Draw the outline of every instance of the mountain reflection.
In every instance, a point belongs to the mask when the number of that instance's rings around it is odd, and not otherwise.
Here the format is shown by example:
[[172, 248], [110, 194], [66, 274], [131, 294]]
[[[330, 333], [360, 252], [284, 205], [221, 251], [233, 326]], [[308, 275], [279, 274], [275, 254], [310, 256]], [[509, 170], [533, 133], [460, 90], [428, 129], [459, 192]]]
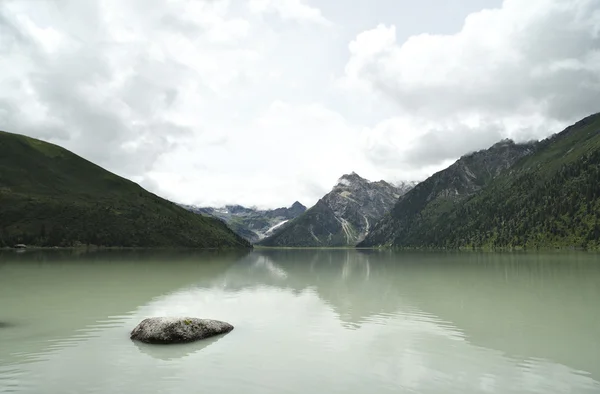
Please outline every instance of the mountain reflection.
[[[67, 386], [75, 392], [184, 392], [197, 389], [227, 393], [239, 392], [240, 386], [251, 392], [364, 392], [481, 393], [567, 392], [588, 393], [599, 392], [598, 307], [600, 268], [596, 255], [448, 253], [396, 253], [387, 251], [323, 250], [268, 250], [238, 256], [222, 255], [162, 255], [125, 259], [105, 257], [90, 261], [24, 261], [0, 266], [0, 307], [2, 321], [19, 323], [0, 330], [0, 388], [4, 377], [24, 376], [32, 382], [31, 392], [60, 392]], [[128, 333], [143, 318], [153, 316], [194, 316], [229, 321], [236, 329], [223, 337], [180, 346], [153, 347], [130, 342]], [[14, 309], [6, 300], [18, 300], [21, 310]]]
[[[438, 325], [468, 339], [474, 345], [495, 349], [515, 357], [554, 360], [583, 370], [590, 365], [600, 365], [600, 349], [596, 352], [589, 352], [589, 343], [572, 338], [565, 342], [565, 335], [577, 336], [579, 331], [595, 328], [600, 333], [600, 308], [593, 309], [580, 307], [584, 303], [600, 299], [599, 256], [594, 254], [476, 253], [434, 253], [420, 252], [399, 254], [388, 251], [322, 250], [273, 250], [255, 251], [230, 267], [223, 276], [211, 284], [229, 292], [260, 286], [270, 286], [299, 293], [311, 288], [324, 303], [331, 306], [346, 329], [358, 329], [365, 323], [386, 322], [386, 317], [414, 313], [416, 317], [426, 314], [438, 319]], [[569, 346], [572, 351], [566, 351], [562, 346]], [[573, 346], [580, 347], [580, 351], [573, 351]], [[586, 294], [589, 298], [581, 299], [581, 294]], [[557, 318], [557, 309], [562, 317]]]

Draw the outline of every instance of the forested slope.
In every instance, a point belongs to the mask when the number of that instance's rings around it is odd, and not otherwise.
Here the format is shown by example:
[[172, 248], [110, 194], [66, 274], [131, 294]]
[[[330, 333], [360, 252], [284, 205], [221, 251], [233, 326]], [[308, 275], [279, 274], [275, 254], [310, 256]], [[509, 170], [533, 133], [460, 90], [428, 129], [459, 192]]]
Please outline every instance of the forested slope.
[[17, 243], [42, 246], [70, 246], [88, 244], [101, 246], [168, 247], [198, 247], [202, 248], [249, 247], [248, 243], [235, 234], [221, 221], [192, 213], [143, 189], [139, 185], [118, 176], [58, 146], [17, 134], [0, 132], [0, 246], [12, 246]]

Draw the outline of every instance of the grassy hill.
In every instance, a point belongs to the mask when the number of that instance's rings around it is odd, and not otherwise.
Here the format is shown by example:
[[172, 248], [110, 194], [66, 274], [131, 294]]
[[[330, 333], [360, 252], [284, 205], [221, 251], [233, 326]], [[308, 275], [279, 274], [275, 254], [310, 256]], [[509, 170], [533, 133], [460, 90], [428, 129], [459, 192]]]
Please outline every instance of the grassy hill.
[[137, 184], [113, 174], [90, 162], [58, 146], [20, 135], [0, 131], [0, 246], [11, 246], [17, 243], [42, 246], [73, 246], [83, 244], [104, 246], [141, 247], [197, 247], [202, 248], [249, 247], [248, 243], [235, 234], [221, 221], [192, 213], [143, 189]]
[[400, 231], [394, 232], [388, 244], [401, 247], [442, 247], [446, 248], [475, 247], [503, 248], [508, 247], [575, 247], [597, 249], [600, 244], [600, 113], [586, 118], [560, 133], [537, 144], [535, 152], [522, 158], [487, 184], [482, 190], [448, 209], [427, 212], [428, 220], [419, 220], [409, 223], [401, 223], [407, 207], [400, 201], [391, 213], [391, 220]]

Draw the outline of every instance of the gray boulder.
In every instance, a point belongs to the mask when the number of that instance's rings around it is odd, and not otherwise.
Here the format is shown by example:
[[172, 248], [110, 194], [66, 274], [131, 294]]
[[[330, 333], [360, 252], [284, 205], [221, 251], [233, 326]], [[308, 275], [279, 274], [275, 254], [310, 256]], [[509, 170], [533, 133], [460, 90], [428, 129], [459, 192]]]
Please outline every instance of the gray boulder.
[[146, 343], [165, 344], [191, 342], [230, 332], [234, 327], [228, 323], [220, 321], [185, 317], [156, 317], [144, 319], [131, 333], [130, 338], [136, 340]]

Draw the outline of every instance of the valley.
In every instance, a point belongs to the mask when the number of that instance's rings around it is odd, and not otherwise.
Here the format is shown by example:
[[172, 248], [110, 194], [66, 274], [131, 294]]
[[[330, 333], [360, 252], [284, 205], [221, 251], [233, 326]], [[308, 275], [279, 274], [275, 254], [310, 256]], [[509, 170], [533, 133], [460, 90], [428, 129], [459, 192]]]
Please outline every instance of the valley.
[[253, 244], [262, 247], [375, 247], [452, 249], [473, 248], [566, 248], [597, 249], [600, 245], [600, 113], [588, 117], [545, 140], [520, 143], [505, 139], [486, 149], [464, 155], [447, 168], [420, 182], [401, 182], [397, 185], [383, 181], [370, 181], [353, 172], [341, 176], [331, 190], [308, 209], [298, 201], [287, 207], [263, 210], [230, 204], [219, 208], [172, 203], [148, 192], [134, 183], [113, 174], [58, 146], [16, 134], [0, 132], [0, 246], [23, 244], [35, 246], [104, 246], [135, 247], [179, 246], [192, 247], [249, 247]]

